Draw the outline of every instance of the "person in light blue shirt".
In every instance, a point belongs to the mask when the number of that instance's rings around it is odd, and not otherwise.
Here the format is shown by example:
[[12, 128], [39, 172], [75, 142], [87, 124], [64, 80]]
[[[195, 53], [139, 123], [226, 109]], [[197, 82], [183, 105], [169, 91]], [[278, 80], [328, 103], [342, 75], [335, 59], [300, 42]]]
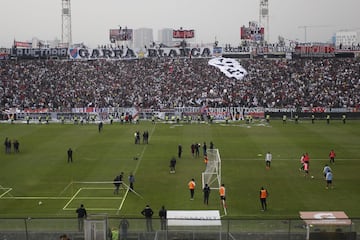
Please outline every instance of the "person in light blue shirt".
[[333, 176], [331, 169], [330, 171], [328, 171], [325, 178], [326, 180], [327, 186], [326, 184], [326, 189], [330, 188], [329, 187], [333, 188], [332, 184]]

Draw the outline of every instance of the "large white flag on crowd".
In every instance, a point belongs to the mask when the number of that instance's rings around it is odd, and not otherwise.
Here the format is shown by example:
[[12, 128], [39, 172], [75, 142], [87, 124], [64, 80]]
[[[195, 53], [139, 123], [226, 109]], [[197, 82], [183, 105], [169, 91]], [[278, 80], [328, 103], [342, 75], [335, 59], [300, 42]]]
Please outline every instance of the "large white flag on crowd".
[[239, 64], [239, 62], [234, 59], [229, 58], [217, 57], [218, 58], [213, 58], [208, 61], [208, 64], [215, 67], [219, 68], [221, 72], [223, 72], [226, 76], [230, 78], [234, 78], [238, 80], [241, 80], [247, 75], [247, 71]]

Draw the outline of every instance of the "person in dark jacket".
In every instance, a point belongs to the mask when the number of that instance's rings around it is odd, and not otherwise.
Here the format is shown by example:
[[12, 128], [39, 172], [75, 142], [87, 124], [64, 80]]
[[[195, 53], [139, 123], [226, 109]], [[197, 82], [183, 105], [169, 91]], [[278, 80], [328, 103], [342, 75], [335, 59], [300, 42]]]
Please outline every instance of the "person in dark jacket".
[[83, 231], [84, 221], [84, 220], [87, 216], [87, 212], [83, 204], [81, 204], [79, 208], [76, 210], [78, 221], [78, 229], [79, 231]]
[[142, 215], [145, 216], [146, 220], [146, 224], [147, 230], [148, 232], [152, 232], [153, 231], [152, 222], [152, 217], [154, 212], [153, 211], [150, 207], [151, 206], [147, 205], [146, 206], [141, 212]]
[[167, 212], [164, 206], [163, 205], [159, 211], [159, 215], [161, 226], [161, 230], [165, 230], [167, 229], [166, 225], [167, 227]]

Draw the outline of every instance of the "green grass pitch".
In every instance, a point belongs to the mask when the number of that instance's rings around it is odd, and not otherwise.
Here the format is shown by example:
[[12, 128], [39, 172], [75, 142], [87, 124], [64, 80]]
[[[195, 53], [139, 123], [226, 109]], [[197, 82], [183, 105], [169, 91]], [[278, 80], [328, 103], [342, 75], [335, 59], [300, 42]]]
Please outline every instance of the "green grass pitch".
[[[186, 123], [174, 124], [143, 122], [139, 124], [105, 124], [102, 133], [98, 132], [97, 125], [49, 124], [0, 124], [0, 135], [3, 140], [7, 138], [20, 141], [20, 153], [6, 154], [4, 144], [0, 156], [0, 218], [25, 217], [74, 217], [76, 208], [83, 202], [89, 213], [106, 213], [110, 216], [142, 217], [140, 213], [147, 203], [152, 207], [156, 215], [162, 205], [171, 210], [220, 210], [222, 215], [218, 191], [212, 190], [208, 207], [203, 204], [201, 185], [201, 173], [204, 169], [203, 158], [192, 158], [190, 148], [191, 143], [214, 142], [215, 148], [219, 149], [222, 162], [222, 181], [227, 189], [227, 218], [295, 218], [299, 216], [299, 211], [345, 211], [349, 217], [360, 217], [360, 194], [359, 190], [360, 174], [360, 121], [348, 121], [345, 125], [339, 120], [328, 125], [325, 121], [319, 121], [312, 125], [310, 121], [302, 121], [298, 124], [289, 121], [285, 126], [279, 121], [271, 121], [269, 125], [259, 120], [247, 125], [242, 121], [226, 124], [220, 123], [208, 124]], [[114, 195], [112, 181], [119, 172], [124, 172], [124, 180], [128, 185], [128, 176], [132, 172], [136, 177], [135, 188], [136, 194], [122, 189], [119, 195]], [[325, 181], [322, 175], [322, 168], [328, 161], [328, 154], [331, 149], [335, 150], [337, 157], [332, 167], [334, 174], [333, 189], [325, 189]], [[303, 173], [299, 171], [301, 154], [306, 152], [310, 155], [310, 174], [314, 179], [304, 177]], [[268, 211], [260, 212], [259, 191], [261, 186], [266, 187], [270, 194], [268, 200]], [[177, 144], [183, 145], [183, 157], [177, 161], [175, 174], [169, 174], [169, 162], [172, 156], [177, 156]], [[142, 132], [149, 131], [149, 144], [134, 144], [134, 131]], [[187, 182], [194, 177], [197, 184], [195, 192], [195, 200], [191, 202]], [[266, 170], [264, 156], [268, 150], [273, 154], [271, 169]], [[67, 150], [70, 146], [73, 150], [74, 163], [67, 164]]]

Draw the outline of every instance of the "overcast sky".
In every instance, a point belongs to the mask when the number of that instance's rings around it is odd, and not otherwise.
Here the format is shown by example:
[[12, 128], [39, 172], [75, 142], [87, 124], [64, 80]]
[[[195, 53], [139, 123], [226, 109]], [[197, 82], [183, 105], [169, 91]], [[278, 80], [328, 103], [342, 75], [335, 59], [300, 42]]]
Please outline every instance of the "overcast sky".
[[[240, 41], [240, 27], [253, 20], [259, 21], [259, 0], [126, 0], [71, 0], [72, 30], [73, 43], [83, 42], [92, 47], [109, 43], [109, 29], [121, 26], [134, 29], [146, 27], [154, 29], [154, 40], [157, 40], [157, 30], [164, 28], [185, 29], [195, 29], [196, 43], [212, 43], [216, 39], [222, 44], [229, 43], [237, 45]], [[360, 0], [269, 0], [269, 22], [270, 42], [276, 42], [279, 35], [287, 39], [305, 41], [305, 30], [299, 26], [307, 26], [307, 41], [328, 41], [336, 31], [347, 29], [360, 31]], [[1, 11], [0, 18], [0, 47], [11, 47], [13, 40], [22, 41], [30, 40], [34, 37], [45, 40], [61, 39], [62, 18], [61, 14], [62, 0], [0, 0]]]

